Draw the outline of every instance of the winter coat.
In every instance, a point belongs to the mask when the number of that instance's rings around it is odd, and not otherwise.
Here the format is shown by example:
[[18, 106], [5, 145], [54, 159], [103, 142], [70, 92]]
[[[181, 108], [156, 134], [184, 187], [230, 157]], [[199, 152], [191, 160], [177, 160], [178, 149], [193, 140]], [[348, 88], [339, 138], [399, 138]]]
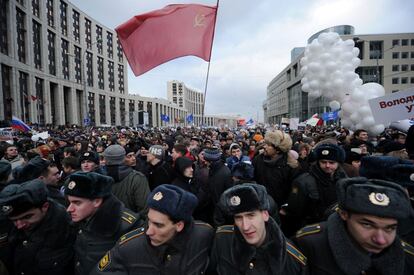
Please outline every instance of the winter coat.
[[171, 184], [171, 183], [175, 177], [175, 173], [171, 166], [165, 161], [161, 161], [155, 165], [152, 165], [148, 163], [146, 163], [146, 167], [144, 169], [144, 173], [148, 180], [150, 190], [152, 191], [153, 190], [158, 186], [162, 184]]
[[136, 171], [129, 167], [125, 165], [118, 166], [107, 166], [108, 176], [113, 178], [115, 182], [112, 186], [112, 193], [123, 203], [125, 207], [137, 213], [144, 213], [146, 210], [146, 202], [148, 195], [150, 192], [148, 182], [146, 177], [140, 172]]
[[57, 275], [55, 274], [69, 275], [73, 274], [73, 259], [74, 253], [73, 248], [73, 244], [75, 240], [74, 228], [72, 227], [71, 220], [65, 208], [54, 201], [50, 200], [49, 207], [45, 216], [41, 222], [33, 229], [29, 232], [18, 230], [14, 227], [8, 236], [8, 240], [10, 247], [10, 257], [9, 262], [4, 263], [13, 270], [9, 270], [10, 274], [48, 275]]
[[289, 241], [285, 237], [274, 220], [270, 218], [266, 225], [266, 241], [258, 248], [247, 243], [236, 226], [221, 226], [217, 230], [211, 257], [211, 264], [210, 269], [212, 274], [224, 275], [231, 274], [239, 274], [282, 275], [307, 274], [306, 260], [302, 253]]
[[108, 274], [118, 275], [131, 274], [160, 275], [172, 274], [189, 275], [204, 274], [209, 261], [209, 253], [214, 234], [213, 228], [209, 224], [198, 222], [192, 222], [185, 225], [184, 230], [173, 237], [173, 239], [160, 246], [152, 246], [149, 238], [145, 233], [145, 228], [140, 228], [126, 234], [121, 238], [119, 243], [109, 252], [105, 255], [92, 271], [89, 275]]
[[329, 217], [327, 222], [306, 227], [298, 232], [294, 241], [305, 255], [308, 260], [309, 270], [311, 275], [357, 275], [361, 274], [374, 275], [396, 274], [403, 275], [414, 274], [414, 248], [396, 237], [392, 244], [378, 255], [370, 256], [369, 252], [364, 252], [355, 242], [349, 234], [343, 221], [337, 213], [335, 213]]
[[21, 155], [17, 155], [15, 158], [11, 159], [7, 159], [4, 157], [0, 160], [4, 160], [7, 161], [11, 164], [12, 168], [12, 170], [17, 167], [23, 165], [25, 161], [24, 160], [22, 156]]
[[91, 218], [80, 222], [75, 247], [75, 274], [80, 275], [88, 274], [105, 253], [113, 247], [118, 239], [124, 234], [136, 228], [140, 227], [143, 223], [139, 215], [125, 208], [119, 200], [113, 196], [106, 198], [101, 206]]
[[342, 168], [339, 166], [332, 177], [322, 171], [317, 162], [310, 167], [309, 172], [302, 174], [295, 179], [292, 184], [292, 191], [288, 199], [288, 205], [286, 209], [287, 213], [290, 217], [290, 220], [294, 220], [298, 222], [295, 231], [307, 224], [323, 221], [325, 212], [337, 202], [336, 187], [336, 183], [338, 180], [346, 177], [346, 175]]
[[270, 194], [277, 204], [281, 206], [286, 203], [288, 197], [291, 190], [291, 184], [294, 178], [301, 173], [301, 169], [291, 167], [287, 162], [287, 154], [285, 153], [280, 157], [274, 160], [270, 159], [262, 154], [256, 156], [253, 161], [255, 179], [257, 183], [263, 185], [267, 188], [268, 194]]

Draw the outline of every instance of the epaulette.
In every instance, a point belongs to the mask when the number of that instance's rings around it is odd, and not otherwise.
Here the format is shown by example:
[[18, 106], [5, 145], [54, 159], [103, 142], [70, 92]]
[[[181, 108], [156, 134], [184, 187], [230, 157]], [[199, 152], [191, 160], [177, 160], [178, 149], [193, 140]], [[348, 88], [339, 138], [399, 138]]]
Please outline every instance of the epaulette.
[[307, 260], [306, 256], [305, 256], [294, 246], [289, 242], [287, 240], [286, 245], [286, 249], [288, 253], [300, 263], [305, 266], [307, 264]]
[[119, 245], [121, 245], [131, 240], [144, 234], [145, 233], [145, 229], [142, 227], [140, 228], [138, 228], [127, 233], [122, 236], [121, 237], [119, 240]]
[[209, 224], [204, 222], [198, 221], [194, 222], [195, 225], [198, 225], [207, 227], [212, 229], [213, 227]]
[[335, 204], [331, 207], [331, 211], [336, 212], [338, 212], [339, 208], [339, 204], [337, 203]]
[[218, 227], [216, 231], [216, 233], [233, 233], [234, 231], [234, 226], [232, 225], [225, 225]]
[[404, 251], [409, 254], [413, 256], [414, 256], [414, 247], [408, 243], [402, 240], [401, 239], [401, 244]]
[[135, 223], [136, 219], [136, 217], [129, 213], [125, 211], [123, 211], [121, 217], [123, 220], [130, 224], [131, 224]]
[[321, 227], [320, 224], [312, 224], [314, 225], [309, 225], [299, 230], [296, 234], [296, 238], [299, 238], [304, 236], [313, 234], [318, 233], [321, 231]]

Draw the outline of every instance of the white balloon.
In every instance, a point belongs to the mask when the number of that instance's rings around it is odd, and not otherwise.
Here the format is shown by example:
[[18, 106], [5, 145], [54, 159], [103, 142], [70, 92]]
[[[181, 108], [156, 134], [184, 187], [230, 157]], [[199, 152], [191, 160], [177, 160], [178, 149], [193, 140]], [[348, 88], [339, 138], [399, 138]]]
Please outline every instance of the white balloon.
[[342, 126], [347, 127], [345, 128], [349, 128], [353, 125], [352, 121], [347, 118], [341, 118], [341, 122]]
[[360, 52], [359, 48], [354, 47], [352, 50], [352, 53], [354, 57], [358, 57], [358, 56]]
[[352, 101], [356, 102], [360, 101], [364, 99], [364, 95], [362, 91], [357, 89], [355, 89], [351, 95], [351, 97]]
[[355, 112], [351, 114], [350, 117], [351, 121], [354, 123], [356, 123], [360, 121], [360, 117], [358, 113], [356, 112]]
[[[303, 68], [303, 66], [307, 65], [308, 61], [308, 57], [304, 56], [305, 57], [302, 57], [300, 61], [300, 64]], [[305, 51], [305, 56], [306, 54], [306, 50]], [[305, 48], [307, 49], [309, 48]]]
[[354, 67], [356, 68], [360, 65], [361, 61], [359, 58], [355, 57], [353, 58], [352, 58], [351, 62]]
[[314, 90], [319, 89], [319, 85], [320, 85], [319, 81], [315, 80], [313, 80], [309, 82], [309, 84], [310, 88]]
[[372, 115], [370, 107], [367, 105], [363, 105], [365, 106], [361, 106], [359, 109], [359, 113], [364, 117], [366, 116], [370, 116]]
[[331, 101], [329, 104], [329, 107], [334, 111], [338, 110], [340, 107], [340, 103], [338, 101], [334, 100], [335, 101]]
[[365, 128], [369, 128], [375, 125], [375, 121], [373, 117], [372, 116], [368, 116], [366, 117], [362, 120], [362, 124], [363, 124]]
[[370, 128], [369, 131], [370, 133], [374, 135], [378, 135], [382, 133], [383, 132], [385, 128], [383, 124], [378, 124], [380, 125], [375, 125]]
[[310, 91], [311, 93], [311, 89], [308, 83], [304, 83], [306, 84], [303, 84], [301, 88], [302, 88], [302, 91], [307, 92], [309, 93]]
[[347, 113], [351, 113], [352, 112], [354, 108], [353, 109], [353, 105], [352, 103], [348, 101], [349, 102], [345, 102], [341, 104], [343, 105], [341, 106], [343, 111]]

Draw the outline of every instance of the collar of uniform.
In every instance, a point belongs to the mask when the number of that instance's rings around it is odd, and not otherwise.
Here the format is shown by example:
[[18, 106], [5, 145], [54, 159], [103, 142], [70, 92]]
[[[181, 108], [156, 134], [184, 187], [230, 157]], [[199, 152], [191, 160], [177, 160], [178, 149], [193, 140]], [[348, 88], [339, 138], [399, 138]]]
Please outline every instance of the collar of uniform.
[[121, 209], [122, 205], [121, 202], [112, 195], [104, 199], [104, 200], [101, 206], [90, 219], [82, 223], [82, 227], [84, 230], [92, 232], [94, 234], [105, 236], [112, 236], [118, 233], [121, 223]]
[[345, 224], [340, 217], [338, 213], [333, 213], [328, 219], [327, 224], [329, 245], [338, 266], [346, 274], [361, 274], [361, 272], [373, 268], [381, 274], [404, 274], [404, 252], [401, 247], [399, 238], [397, 237], [392, 245], [378, 255], [371, 256], [356, 245], [349, 235], [345, 227]]
[[[234, 226], [235, 235], [232, 246], [235, 248], [232, 251], [232, 259], [234, 263], [240, 263], [239, 267], [241, 272], [248, 270], [250, 262], [259, 254], [265, 257], [263, 262], [266, 262], [272, 271], [272, 274], [279, 274], [283, 270], [286, 259], [286, 241], [284, 235], [277, 225], [273, 218], [269, 217], [269, 221], [266, 224], [266, 242], [259, 248], [252, 246], [247, 243], [237, 227], [238, 226]], [[257, 253], [260, 248], [261, 252]]]

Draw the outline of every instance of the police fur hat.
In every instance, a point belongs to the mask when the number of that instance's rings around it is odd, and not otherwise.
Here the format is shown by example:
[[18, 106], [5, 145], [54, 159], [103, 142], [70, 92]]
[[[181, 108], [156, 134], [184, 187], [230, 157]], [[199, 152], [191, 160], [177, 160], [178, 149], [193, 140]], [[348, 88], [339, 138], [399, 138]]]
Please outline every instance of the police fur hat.
[[173, 185], [167, 184], [163, 184], [155, 188], [149, 195], [147, 201], [147, 207], [160, 212], [170, 217], [171, 220], [176, 221], [181, 221], [181, 220], [186, 222], [191, 221], [193, 212], [198, 203], [198, 200], [196, 196], [189, 192], [188, 192], [181, 188]]
[[336, 187], [339, 206], [341, 209], [357, 213], [373, 215], [375, 216], [399, 219], [403, 219], [412, 215], [412, 207], [408, 195], [402, 187], [395, 183], [387, 181], [374, 179], [369, 179], [362, 177], [350, 178], [342, 179], [338, 182]]
[[220, 199], [220, 203], [223, 207], [228, 216], [233, 216], [238, 213], [257, 210], [270, 210], [270, 204], [267, 193], [266, 188], [262, 185], [254, 183], [245, 183], [230, 188], [223, 192]]
[[269, 143], [280, 150], [281, 151], [286, 153], [287, 152], [291, 149], [292, 145], [292, 141], [289, 135], [280, 130], [276, 130], [274, 131], [270, 131], [266, 133], [264, 139], [266, 143]]
[[99, 198], [105, 198], [111, 195], [112, 184], [114, 183], [113, 178], [106, 176], [93, 172], [77, 172], [70, 175], [69, 176], [64, 185], [64, 191], [65, 195], [67, 195], [79, 197], [92, 199]]
[[37, 179], [29, 181], [19, 184], [11, 184], [5, 187], [0, 193], [0, 204], [2, 212], [7, 215], [11, 216], [15, 216], [25, 212], [33, 208], [40, 207], [47, 201], [48, 190], [43, 182]]
[[361, 159], [361, 164], [359, 172], [361, 176], [372, 179], [380, 179], [394, 182], [404, 187], [414, 187], [414, 165], [411, 161], [398, 158], [390, 156], [366, 156]]
[[88, 160], [94, 162], [94, 163], [99, 165], [99, 155], [96, 153], [91, 151], [87, 151], [87, 152], [82, 153], [79, 159], [80, 164], [81, 163], [86, 160]]
[[345, 156], [346, 156], [345, 152], [342, 147], [339, 146], [334, 144], [319, 144], [313, 151], [313, 159], [316, 160], [328, 160], [335, 161], [341, 163], [345, 162]]

